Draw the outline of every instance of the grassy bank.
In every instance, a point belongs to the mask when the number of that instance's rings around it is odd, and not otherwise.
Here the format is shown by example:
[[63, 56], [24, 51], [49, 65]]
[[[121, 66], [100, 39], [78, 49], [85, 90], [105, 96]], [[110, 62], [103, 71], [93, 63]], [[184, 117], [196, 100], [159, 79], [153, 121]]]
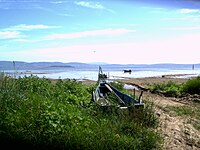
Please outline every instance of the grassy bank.
[[95, 105], [89, 105], [85, 108], [80, 104], [89, 104], [91, 97], [91, 93], [94, 87], [84, 85], [73, 80], [59, 80], [53, 85], [50, 80], [44, 78], [42, 79], [34, 76], [15, 79], [7, 77], [2, 75], [0, 78], [0, 142], [2, 146], [15, 146], [20, 148], [47, 149], [158, 149], [161, 147], [162, 139], [153, 129], [157, 127], [158, 123], [157, 117], [155, 115], [152, 104], [147, 104], [144, 110], [132, 110], [132, 112], [121, 111], [117, 109], [113, 109], [112, 111], [105, 113]]
[[161, 93], [165, 95], [165, 96], [178, 97], [184, 94], [200, 94], [200, 77], [196, 77], [198, 78], [190, 79], [186, 82], [181, 84], [178, 84], [174, 82], [170, 81], [167, 83], [155, 84], [149, 87], [151, 91], [151, 92], [156, 93]]

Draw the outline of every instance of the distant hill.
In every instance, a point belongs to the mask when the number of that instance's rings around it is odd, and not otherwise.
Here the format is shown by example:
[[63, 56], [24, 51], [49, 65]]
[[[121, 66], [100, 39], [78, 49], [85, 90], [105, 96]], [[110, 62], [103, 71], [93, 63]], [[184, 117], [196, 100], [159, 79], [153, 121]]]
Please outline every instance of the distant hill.
[[[32, 62], [14, 61], [0, 61], [0, 71], [5, 70], [12, 70], [17, 69], [22, 70], [26, 70], [33, 69], [31, 70], [38, 69], [45, 69], [66, 68], [90, 68], [88, 67], [97, 68], [101, 65], [102, 66], [105, 68], [109, 67], [109, 68], [113, 67], [115, 68], [119, 67], [132, 68], [162, 68], [167, 69], [165, 68], [174, 69], [183, 69], [181, 68], [187, 69], [188, 67], [188, 69], [192, 68], [193, 65], [191, 64], [172, 64], [168, 63], [156, 64], [125, 64], [127, 65], [121, 64], [114, 64], [98, 63], [92, 63], [86, 64], [88, 63], [72, 62], [65, 63], [61, 62]], [[200, 68], [200, 64], [194, 64], [195, 69], [196, 68]]]
[[90, 66], [91, 64], [84, 63], [76, 62], [69, 62], [64, 64], [72, 66], [75, 66], [73, 67], [78, 66]]
[[0, 61], [0, 70], [11, 70], [16, 69], [25, 70], [29, 70], [30, 68], [34, 70], [35, 69], [53, 68], [63, 67], [61, 68], [73, 67], [77, 65], [78, 64], [74, 64], [74, 66], [72, 63], [68, 64], [70, 63], [54, 62], [30, 62], [32, 63], [17, 61]]

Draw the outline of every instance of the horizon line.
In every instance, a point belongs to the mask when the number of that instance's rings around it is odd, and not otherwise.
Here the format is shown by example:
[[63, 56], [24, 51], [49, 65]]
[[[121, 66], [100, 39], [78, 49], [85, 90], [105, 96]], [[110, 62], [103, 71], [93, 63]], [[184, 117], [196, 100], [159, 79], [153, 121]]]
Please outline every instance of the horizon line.
[[84, 62], [72, 61], [68, 62], [56, 61], [25, 61], [15, 60], [17, 61], [13, 60], [12, 61], [10, 60], [0, 60], [0, 62], [16, 62], [31, 63], [67, 63], [65, 64], [70, 63], [78, 63], [82, 64], [95, 65], [162, 65], [160, 64], [165, 65], [199, 65], [200, 63], [200, 62], [198, 63], [174, 63], [168, 62], [148, 63], [116, 63], [100, 62]]

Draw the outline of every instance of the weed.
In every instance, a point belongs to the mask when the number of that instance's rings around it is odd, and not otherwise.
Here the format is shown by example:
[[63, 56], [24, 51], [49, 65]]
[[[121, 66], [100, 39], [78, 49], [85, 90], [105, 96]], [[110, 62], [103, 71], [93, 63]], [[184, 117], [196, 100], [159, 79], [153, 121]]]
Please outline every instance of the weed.
[[198, 78], [188, 80], [186, 83], [182, 84], [177, 84], [173, 82], [171, 82], [171, 81], [166, 84], [157, 84], [150, 87], [151, 91], [155, 93], [162, 93], [166, 95], [166, 96], [170, 96], [175, 97], [179, 95], [184, 93], [195, 94], [200, 94], [200, 77], [196, 77]]
[[179, 95], [181, 93], [182, 89], [182, 85], [177, 84], [171, 81], [170, 81], [167, 83], [157, 84], [150, 87], [151, 91], [154, 93], [161, 93], [165, 95], [166, 96], [175, 97]]

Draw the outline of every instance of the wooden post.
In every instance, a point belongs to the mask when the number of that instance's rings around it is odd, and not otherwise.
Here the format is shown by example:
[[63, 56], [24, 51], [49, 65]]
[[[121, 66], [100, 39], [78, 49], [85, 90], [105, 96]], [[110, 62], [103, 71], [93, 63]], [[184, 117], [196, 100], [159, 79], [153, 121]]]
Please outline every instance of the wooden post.
[[194, 64], [192, 67], [193, 71], [195, 68]]
[[141, 93], [139, 97], [139, 103], [141, 103], [141, 100], [143, 92], [142, 90]]

